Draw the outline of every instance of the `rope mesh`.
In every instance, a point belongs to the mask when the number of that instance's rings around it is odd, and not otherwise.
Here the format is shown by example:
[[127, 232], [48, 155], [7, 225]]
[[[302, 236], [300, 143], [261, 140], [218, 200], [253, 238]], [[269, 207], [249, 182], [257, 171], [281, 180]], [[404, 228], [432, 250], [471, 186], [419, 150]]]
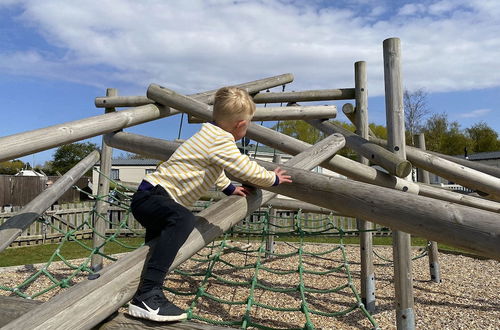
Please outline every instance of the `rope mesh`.
[[[300, 315], [301, 324], [297, 328], [314, 329], [316, 317], [338, 318], [357, 311], [377, 329], [377, 324], [365, 307], [354, 284], [344, 242], [346, 236], [358, 235], [360, 231], [343, 229], [333, 215], [311, 217], [300, 212], [287, 216], [272, 216], [268, 209], [262, 209], [232, 228], [217, 241], [210, 244], [169, 275], [165, 289], [177, 299], [188, 301], [188, 319], [224, 326], [264, 329], [290, 328], [287, 323], [268, 316], [274, 313]], [[76, 276], [93, 274], [90, 264], [93, 255], [98, 254], [111, 261], [117, 260], [112, 256], [105, 254], [106, 246], [113, 242], [128, 250], [132, 250], [140, 246], [128, 245], [122, 238], [123, 234], [138, 236], [143, 235], [143, 230], [131, 228], [129, 206], [131, 191], [111, 180], [115, 188], [106, 196], [90, 195], [96, 201], [102, 201], [122, 209], [124, 215], [119, 222], [110, 221], [108, 214], [97, 214], [95, 204], [82, 223], [77, 226], [65, 226], [45, 214], [37, 221], [64, 235], [47, 262], [31, 276], [15, 286], [0, 286], [0, 290], [28, 299], [35, 299], [57, 288], [66, 288], [72, 285]], [[63, 246], [73, 241], [88, 253], [80, 262], [68, 259], [61, 253]], [[88, 231], [103, 238], [104, 242], [100, 246], [92, 247], [92, 243], [78, 238], [80, 231]], [[96, 217], [102, 218], [108, 228], [115, 229], [110, 233], [97, 233], [92, 224]], [[36, 292], [28, 294], [26, 289], [43, 277], [47, 278], [51, 284]], [[339, 244], [310, 244], [313, 237], [335, 237]], [[57, 261], [62, 261], [70, 271], [64, 275], [51, 271], [51, 265]], [[271, 250], [266, 249], [266, 243], [270, 234], [281, 241]], [[423, 249], [414, 259], [425, 256], [427, 250]], [[316, 284], [318, 278], [322, 279], [323, 286]], [[332, 302], [341, 301], [340, 307]], [[203, 203], [206, 208], [211, 201]], [[392, 262], [380, 256], [384, 261]]]

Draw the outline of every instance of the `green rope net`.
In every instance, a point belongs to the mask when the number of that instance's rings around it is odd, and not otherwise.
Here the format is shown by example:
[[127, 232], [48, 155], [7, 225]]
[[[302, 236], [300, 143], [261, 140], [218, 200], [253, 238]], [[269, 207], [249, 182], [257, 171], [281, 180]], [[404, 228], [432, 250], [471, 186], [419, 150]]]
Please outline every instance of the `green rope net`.
[[[188, 307], [188, 319], [219, 325], [242, 328], [273, 329], [294, 328], [289, 325], [294, 324], [296, 328], [314, 329], [319, 320], [329, 319], [334, 320], [356, 312], [374, 328], [378, 328], [376, 322], [366, 309], [354, 284], [344, 242], [344, 237], [360, 234], [355, 230], [344, 230], [335, 216], [317, 216], [312, 218], [300, 212], [284, 217], [272, 215], [268, 209], [262, 209], [234, 227], [220, 238], [203, 249], [168, 276], [165, 288], [171, 297]], [[112, 181], [113, 190], [106, 196], [90, 195], [96, 201], [103, 201], [123, 211], [120, 221], [111, 221], [107, 214], [98, 214], [94, 205], [82, 223], [76, 226], [62, 223], [44, 214], [38, 222], [62, 234], [62, 239], [47, 262], [21, 283], [14, 286], [0, 286], [0, 291], [30, 299], [35, 299], [53, 290], [71, 286], [76, 276], [87, 276], [95, 273], [90, 264], [94, 255], [100, 255], [112, 262], [115, 258], [105, 253], [107, 247], [113, 242], [128, 250], [133, 250], [142, 244], [130, 245], [123, 240], [123, 236], [140, 236], [144, 233], [130, 216], [129, 204], [132, 191]], [[72, 242], [76, 243], [88, 253], [85, 258], [74, 261], [64, 256], [62, 252], [64, 245]], [[82, 231], [101, 236], [104, 240], [100, 246], [92, 247], [92, 241], [80, 239]], [[96, 233], [93, 223], [96, 217], [101, 217], [110, 231], [106, 233]], [[27, 293], [27, 288], [42, 278], [48, 279], [50, 284], [35, 292]], [[70, 270], [63, 275], [50, 270], [55, 261], [62, 261]], [[317, 237], [336, 238], [335, 244], [311, 243]], [[274, 245], [269, 243], [270, 235], [277, 241]], [[210, 201], [201, 203], [204, 208], [210, 205]]]

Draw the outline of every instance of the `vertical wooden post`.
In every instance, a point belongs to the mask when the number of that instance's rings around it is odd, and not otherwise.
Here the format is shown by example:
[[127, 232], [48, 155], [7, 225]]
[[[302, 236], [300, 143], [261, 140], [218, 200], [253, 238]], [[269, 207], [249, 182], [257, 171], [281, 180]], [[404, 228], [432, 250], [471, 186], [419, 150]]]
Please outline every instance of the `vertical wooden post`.
[[[384, 75], [387, 124], [388, 134], [388, 149], [401, 157], [406, 158], [403, 96], [403, 92], [401, 72], [401, 47], [399, 38], [390, 38], [383, 41]], [[396, 230], [393, 234], [394, 283], [395, 287], [397, 329], [415, 329], [414, 299], [412, 289], [411, 246], [411, 238], [409, 234]]]
[[[441, 282], [440, 273], [440, 269], [438, 257], [438, 251], [437, 242], [433, 241], [428, 241], [428, 247], [429, 267], [431, 280], [434, 282], [439, 283]], [[418, 167], [417, 177], [419, 182], [430, 184], [429, 172]], [[426, 151], [425, 137], [424, 133], [420, 133], [415, 135], [416, 147]]]
[[[106, 144], [103, 136], [102, 141], [102, 145], [100, 165], [100, 172], [98, 180], [98, 184], [97, 195], [102, 198], [109, 194], [109, 181], [106, 177], [110, 177], [112, 161], [112, 155], [113, 151], [111, 147]], [[108, 217], [108, 203], [102, 200], [98, 200], [96, 206], [96, 211], [94, 217], [94, 223], [93, 246], [94, 249], [98, 248], [105, 242], [106, 228], [106, 220], [104, 219]], [[91, 267], [96, 272], [102, 269], [103, 265], [103, 256], [99, 254], [92, 254]], [[108, 88], [106, 92], [106, 96], [117, 96], [117, 90], [113, 88]], [[105, 108], [105, 113], [115, 112], [115, 108]], [[100, 252], [104, 252], [104, 247], [100, 247]]]
[[[268, 234], [266, 242], [266, 258], [271, 258], [273, 253], [274, 253], [274, 235]], [[276, 228], [274, 225], [276, 224], [276, 219], [277, 213], [276, 208], [272, 207], [270, 211], [269, 225], [268, 226], [269, 230], [274, 232]], [[273, 158], [273, 162], [277, 164], [281, 164], [282, 160], [281, 159], [281, 155], [275, 154]]]
[[[373, 262], [373, 245], [372, 232], [368, 230], [372, 229], [372, 223], [357, 218], [357, 227], [360, 232], [361, 283], [361, 297], [366, 309], [372, 314], [375, 310], [376, 303], [375, 298], [375, 278]], [[366, 139], [369, 139], [368, 115], [367, 75], [366, 68], [366, 62], [360, 61], [355, 63], [354, 67], [355, 71], [355, 101], [356, 103], [354, 116], [356, 129], [356, 134]], [[369, 160], [365, 157], [359, 155], [359, 162], [365, 165], [369, 165]]]

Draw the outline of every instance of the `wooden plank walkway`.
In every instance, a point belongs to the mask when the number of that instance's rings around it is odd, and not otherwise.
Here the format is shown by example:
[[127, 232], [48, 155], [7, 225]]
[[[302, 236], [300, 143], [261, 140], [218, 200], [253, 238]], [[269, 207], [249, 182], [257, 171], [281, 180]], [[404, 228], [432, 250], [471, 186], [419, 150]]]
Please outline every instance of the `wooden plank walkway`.
[[[116, 313], [99, 325], [93, 328], [93, 330], [107, 330], [130, 329], [144, 329], [167, 330], [230, 330], [231, 328], [217, 326], [192, 322], [188, 321], [182, 322], [157, 322], [133, 318], [122, 312]], [[23, 315], [30, 312], [33, 308], [43, 303], [43, 302], [34, 300], [26, 299], [18, 297], [0, 296], [0, 328], [6, 325], [10, 322]]]

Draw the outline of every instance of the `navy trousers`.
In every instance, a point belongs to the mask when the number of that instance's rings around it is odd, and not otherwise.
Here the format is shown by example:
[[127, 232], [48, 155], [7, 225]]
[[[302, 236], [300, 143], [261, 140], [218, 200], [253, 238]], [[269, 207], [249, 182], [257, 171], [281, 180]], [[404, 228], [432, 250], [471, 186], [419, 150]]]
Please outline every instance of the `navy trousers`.
[[147, 264], [143, 279], [155, 282], [162, 286], [167, 272], [173, 261], [178, 251], [193, 229], [195, 224], [196, 218], [188, 209], [174, 201], [165, 190], [162, 186], [158, 185], [149, 190], [137, 191], [133, 196], [131, 204], [131, 210], [133, 215], [146, 230], [146, 234], [145, 241], [147, 242], [159, 236], [158, 241]]

